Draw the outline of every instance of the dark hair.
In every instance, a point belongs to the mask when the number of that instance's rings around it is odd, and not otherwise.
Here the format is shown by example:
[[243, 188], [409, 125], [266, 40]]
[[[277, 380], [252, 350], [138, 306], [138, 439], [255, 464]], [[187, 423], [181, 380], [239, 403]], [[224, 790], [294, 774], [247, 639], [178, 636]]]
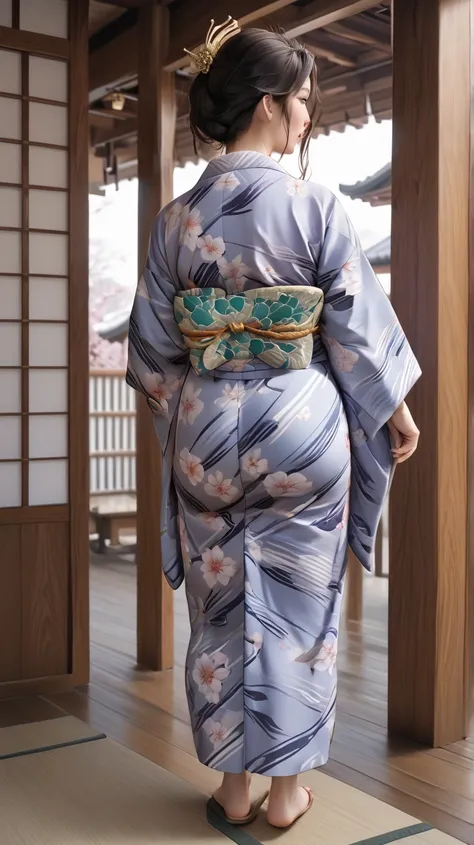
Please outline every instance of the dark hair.
[[193, 133], [196, 152], [197, 140], [209, 144], [217, 143], [221, 147], [231, 143], [247, 131], [251, 124], [255, 108], [264, 95], [270, 94], [281, 106], [289, 133], [288, 99], [302, 87], [305, 80], [310, 76], [312, 90], [308, 107], [310, 122], [301, 141], [300, 154], [300, 167], [303, 178], [307, 175], [309, 159], [309, 145], [316, 121], [319, 102], [315, 58], [298, 40], [288, 37], [284, 32], [251, 28], [242, 30], [227, 41], [218, 52], [207, 74], [199, 73], [192, 83], [189, 94], [190, 104], [190, 126]]

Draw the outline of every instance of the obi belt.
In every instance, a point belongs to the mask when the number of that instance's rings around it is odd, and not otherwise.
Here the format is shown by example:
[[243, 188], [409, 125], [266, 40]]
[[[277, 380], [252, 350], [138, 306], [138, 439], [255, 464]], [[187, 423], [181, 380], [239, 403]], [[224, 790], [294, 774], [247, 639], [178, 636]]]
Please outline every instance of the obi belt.
[[313, 335], [318, 332], [318, 325], [324, 302], [324, 294], [319, 288], [305, 286], [276, 286], [249, 290], [244, 293], [228, 294], [220, 288], [196, 289], [181, 292], [174, 300], [174, 312], [176, 321], [190, 351], [190, 363], [197, 374], [203, 375], [234, 360], [245, 363], [257, 357], [274, 369], [303, 369], [309, 366], [313, 350]]

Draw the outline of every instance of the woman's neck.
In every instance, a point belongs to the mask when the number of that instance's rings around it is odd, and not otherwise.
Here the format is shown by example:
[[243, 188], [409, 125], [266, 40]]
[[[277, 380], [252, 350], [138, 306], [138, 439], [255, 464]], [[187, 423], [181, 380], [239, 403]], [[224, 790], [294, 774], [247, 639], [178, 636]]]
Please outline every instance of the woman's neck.
[[266, 140], [259, 137], [250, 132], [248, 132], [230, 144], [226, 146], [225, 153], [242, 152], [256, 152], [270, 157], [272, 154], [272, 147]]

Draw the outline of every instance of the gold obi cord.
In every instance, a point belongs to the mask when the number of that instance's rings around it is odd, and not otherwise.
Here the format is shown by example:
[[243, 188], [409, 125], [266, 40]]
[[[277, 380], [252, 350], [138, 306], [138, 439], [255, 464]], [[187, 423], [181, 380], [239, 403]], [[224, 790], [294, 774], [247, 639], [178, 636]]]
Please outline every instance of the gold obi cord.
[[299, 339], [318, 332], [319, 326], [308, 327], [304, 329], [300, 329], [295, 325], [276, 324], [272, 330], [266, 330], [260, 329], [255, 326], [241, 322], [229, 322], [228, 324], [217, 329], [197, 330], [191, 330], [180, 327], [181, 333], [185, 336], [195, 340], [203, 340], [208, 339], [212, 342], [229, 332], [233, 334], [237, 334], [247, 332], [260, 337], [281, 341], [289, 341]]

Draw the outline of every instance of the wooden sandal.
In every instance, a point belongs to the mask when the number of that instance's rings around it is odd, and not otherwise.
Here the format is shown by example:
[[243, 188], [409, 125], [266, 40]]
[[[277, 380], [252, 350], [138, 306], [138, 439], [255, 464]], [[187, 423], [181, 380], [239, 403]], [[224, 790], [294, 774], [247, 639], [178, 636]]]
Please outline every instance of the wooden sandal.
[[235, 818], [227, 815], [222, 805], [218, 802], [214, 796], [208, 801], [208, 810], [217, 815], [231, 825], [237, 826], [248, 825], [255, 819], [269, 795], [268, 791], [252, 803], [250, 811], [248, 815], [242, 818]]
[[309, 787], [302, 786], [301, 788], [307, 792], [308, 796], [308, 803], [306, 807], [287, 825], [274, 825], [270, 822], [267, 823], [273, 827], [278, 829], [282, 829], [286, 830], [290, 828], [301, 818], [310, 810], [313, 805], [314, 801], [314, 797], [312, 792]]

